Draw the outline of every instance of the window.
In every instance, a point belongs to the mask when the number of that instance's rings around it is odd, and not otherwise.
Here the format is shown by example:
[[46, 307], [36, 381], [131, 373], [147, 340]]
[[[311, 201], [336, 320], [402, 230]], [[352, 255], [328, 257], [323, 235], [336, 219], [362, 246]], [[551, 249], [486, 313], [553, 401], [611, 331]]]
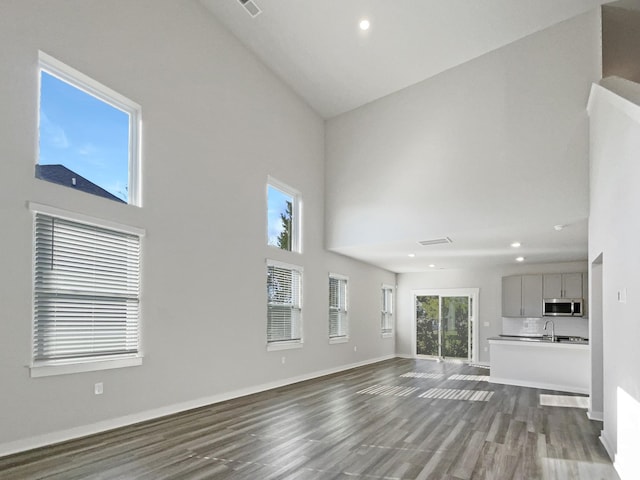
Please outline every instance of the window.
[[301, 253], [300, 228], [300, 193], [272, 178], [269, 178], [269, 182], [267, 186], [267, 225], [268, 245], [285, 250]]
[[[32, 376], [38, 376], [140, 364], [139, 336], [140, 248], [140, 235], [144, 232], [128, 227], [130, 231], [120, 231], [46, 213], [35, 211], [35, 247], [33, 357]], [[54, 367], [84, 363], [83, 367], [64, 370]], [[87, 365], [93, 362], [114, 360], [98, 367]]]
[[138, 187], [139, 155], [139, 127], [140, 107], [126, 98], [40, 51], [39, 139], [38, 157], [35, 174], [37, 178], [112, 200], [117, 202], [140, 205], [140, 191]]
[[381, 332], [383, 337], [392, 336], [393, 332], [393, 287], [387, 285], [383, 285], [381, 290], [382, 294], [381, 301]]
[[267, 296], [268, 300], [267, 327], [267, 341], [268, 349], [276, 350], [282, 348], [295, 348], [301, 346], [302, 342], [302, 267], [290, 265], [279, 262], [267, 260]]
[[348, 325], [347, 292], [347, 288], [348, 278], [341, 275], [333, 274], [329, 274], [329, 338], [331, 343], [336, 343], [348, 341], [349, 330]]

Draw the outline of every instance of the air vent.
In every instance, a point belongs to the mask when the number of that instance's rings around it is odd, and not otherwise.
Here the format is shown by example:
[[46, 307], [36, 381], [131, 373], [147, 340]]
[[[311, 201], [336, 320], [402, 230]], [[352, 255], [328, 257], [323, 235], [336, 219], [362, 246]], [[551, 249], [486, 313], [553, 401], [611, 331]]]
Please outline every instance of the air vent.
[[261, 10], [253, 0], [238, 0], [238, 1], [252, 17], [256, 17], [257, 15], [261, 13]]
[[440, 238], [428, 240], [420, 241], [418, 243], [423, 246], [428, 246], [442, 244], [447, 244], [452, 243], [452, 242], [451, 238], [447, 237], [443, 237], [445, 238]]

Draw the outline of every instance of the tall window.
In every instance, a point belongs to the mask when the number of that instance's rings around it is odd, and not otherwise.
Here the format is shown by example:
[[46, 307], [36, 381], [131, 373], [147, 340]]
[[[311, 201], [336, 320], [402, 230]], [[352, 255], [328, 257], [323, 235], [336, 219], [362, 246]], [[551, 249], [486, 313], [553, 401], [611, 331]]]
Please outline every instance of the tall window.
[[301, 252], [300, 229], [300, 193], [270, 177], [267, 187], [267, 225], [268, 245], [288, 251]]
[[348, 340], [349, 331], [347, 299], [347, 291], [348, 277], [336, 274], [329, 274], [329, 338], [332, 343], [336, 343]]
[[286, 264], [279, 262], [267, 260], [267, 297], [268, 301], [267, 318], [267, 340], [268, 346], [272, 347], [291, 345], [301, 345], [302, 339], [302, 267]]
[[35, 212], [34, 326], [33, 333], [33, 367], [40, 367], [139, 357], [140, 251], [140, 232], [121, 231], [43, 213]]
[[393, 332], [393, 287], [384, 284], [381, 291], [382, 295], [381, 300], [381, 332], [383, 336], [390, 336]]
[[140, 205], [139, 172], [139, 126], [140, 106], [114, 91], [40, 51], [39, 146], [36, 173], [37, 178], [122, 203]]

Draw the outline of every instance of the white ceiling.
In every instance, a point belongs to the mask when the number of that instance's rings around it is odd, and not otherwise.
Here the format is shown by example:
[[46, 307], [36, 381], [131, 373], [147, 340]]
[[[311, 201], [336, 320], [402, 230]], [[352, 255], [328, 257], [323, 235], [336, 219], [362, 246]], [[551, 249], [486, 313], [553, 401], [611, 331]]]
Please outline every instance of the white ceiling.
[[[398, 91], [553, 25], [591, 10], [609, 1], [605, 0], [317, 0], [253, 0], [263, 11], [253, 19], [236, 0], [200, 0], [223, 24], [317, 112], [326, 120]], [[368, 245], [345, 246], [333, 250], [396, 272], [408, 272], [442, 268], [483, 267], [514, 262], [515, 256], [535, 257], [540, 262], [553, 262], [587, 260], [587, 222], [585, 218], [571, 219], [562, 231], [553, 230], [554, 220], [523, 224], [523, 218], [514, 218], [503, 227], [443, 233], [455, 235], [455, 244], [423, 247], [414, 242], [388, 242], [380, 238]], [[371, 28], [365, 32], [359, 31], [358, 24], [363, 17], [371, 20]], [[527, 239], [521, 250], [508, 246], [517, 239]], [[407, 251], [416, 253], [414, 259], [407, 256]]]
[[[330, 118], [412, 85], [535, 32], [599, 6], [608, 0], [314, 0], [253, 0], [263, 12], [252, 18], [237, 0], [200, 0], [204, 5], [255, 54], [287, 83], [323, 117]], [[361, 18], [370, 19], [371, 27], [366, 33], [359, 30], [358, 24]]]

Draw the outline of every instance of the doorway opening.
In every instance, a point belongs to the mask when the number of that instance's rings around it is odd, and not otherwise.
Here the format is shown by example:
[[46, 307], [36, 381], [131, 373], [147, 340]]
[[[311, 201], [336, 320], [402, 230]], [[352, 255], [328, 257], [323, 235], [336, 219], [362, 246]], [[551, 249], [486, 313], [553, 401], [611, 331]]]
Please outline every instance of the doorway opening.
[[477, 363], [476, 345], [478, 345], [478, 329], [476, 323], [478, 304], [478, 295], [479, 289], [439, 289], [414, 291], [414, 320], [413, 337], [414, 353], [416, 357]]

